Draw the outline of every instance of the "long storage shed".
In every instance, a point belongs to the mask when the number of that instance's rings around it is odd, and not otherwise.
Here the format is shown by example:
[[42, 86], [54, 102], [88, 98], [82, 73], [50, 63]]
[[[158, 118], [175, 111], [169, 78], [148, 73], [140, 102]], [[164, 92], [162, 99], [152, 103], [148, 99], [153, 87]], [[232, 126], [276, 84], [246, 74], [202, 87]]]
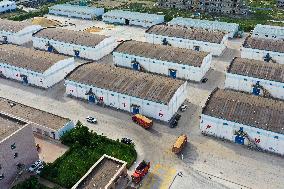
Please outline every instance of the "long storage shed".
[[0, 13], [8, 12], [13, 11], [17, 9], [17, 6], [15, 1], [11, 1], [3, 0], [4, 1], [0, 1]]
[[284, 65], [282, 64], [269, 63], [262, 61], [248, 59], [238, 58], [234, 58], [226, 74], [225, 88], [231, 88], [231, 89], [243, 91], [257, 95], [264, 96], [268, 96], [276, 98], [284, 99]]
[[236, 91], [225, 89], [226, 90], [218, 89], [211, 94], [201, 115], [200, 128], [203, 133], [232, 141], [238, 144], [246, 145], [250, 145], [253, 147], [274, 153], [284, 155], [284, 131], [283, 127], [284, 123], [284, 102], [281, 100], [276, 100]]
[[113, 51], [113, 49], [118, 45], [117, 40], [113, 37], [109, 37], [101, 35], [93, 34], [86, 32], [72, 31], [72, 30], [53, 28], [48, 28], [40, 31], [33, 35], [33, 43], [34, 47], [39, 49], [46, 50], [50, 52], [59, 53], [69, 55], [80, 58], [90, 59], [93, 60], [97, 60], [108, 54]]
[[257, 37], [267, 39], [278, 39], [283, 40], [284, 38], [284, 27], [278, 26], [265, 25], [257, 24], [253, 31], [252, 35], [253, 37]]
[[195, 51], [188, 49], [162, 45], [152, 44], [144, 42], [132, 41], [127, 41], [118, 46], [113, 53], [113, 58], [115, 65], [130, 68], [137, 70], [149, 72], [166, 75], [174, 78], [178, 78], [195, 81], [200, 81], [204, 76], [209, 69], [211, 65], [212, 55], [206, 52], [201, 52]]
[[179, 26], [160, 25], [156, 25], [149, 28], [146, 32], [145, 36], [147, 42], [155, 44], [169, 45], [171, 46], [190, 49], [198, 51], [203, 51], [212, 53], [214, 55], [220, 55], [226, 47], [225, 44], [228, 38], [228, 34], [218, 31], [211, 31], [203, 29], [191, 28], [187, 28]]
[[76, 70], [67, 77], [65, 82], [67, 94], [75, 97], [87, 100], [90, 102], [98, 103], [126, 111], [136, 114], [138, 113], [164, 121], [169, 121], [184, 101], [186, 97], [186, 82], [169, 78], [168, 77], [156, 76], [152, 74], [134, 71], [129, 69], [121, 68], [105, 64], [90, 63], [78, 67]]
[[5, 43], [11, 43], [21, 45], [32, 40], [32, 34], [42, 29], [42, 27], [38, 25], [32, 25], [26, 22], [21, 22], [8, 20], [4, 19], [0, 19], [0, 42]]
[[15, 80], [20, 81], [24, 84], [28, 84], [44, 88], [48, 88], [52, 86], [60, 81], [64, 79], [64, 77], [74, 69], [75, 69], [75, 65], [74, 58], [42, 51], [14, 45], [8, 44], [4, 45], [0, 45], [0, 76], [11, 79]]

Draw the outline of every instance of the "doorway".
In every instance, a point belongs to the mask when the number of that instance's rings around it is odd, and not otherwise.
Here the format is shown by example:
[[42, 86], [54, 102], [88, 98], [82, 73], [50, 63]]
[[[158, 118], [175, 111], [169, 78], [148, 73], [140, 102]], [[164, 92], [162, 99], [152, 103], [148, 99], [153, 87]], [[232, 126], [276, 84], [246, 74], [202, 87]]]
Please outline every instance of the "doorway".
[[125, 25], [129, 25], [130, 24], [130, 20], [129, 19], [125, 19]]

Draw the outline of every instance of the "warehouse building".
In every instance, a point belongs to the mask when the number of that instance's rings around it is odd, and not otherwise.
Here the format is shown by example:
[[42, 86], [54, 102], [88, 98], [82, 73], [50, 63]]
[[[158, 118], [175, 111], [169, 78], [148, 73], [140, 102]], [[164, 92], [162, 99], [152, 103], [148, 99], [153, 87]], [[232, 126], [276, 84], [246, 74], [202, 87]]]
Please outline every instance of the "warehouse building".
[[241, 92], [238, 92], [226, 89], [226, 90], [217, 89], [217, 90], [213, 92], [206, 103], [206, 105], [202, 112], [200, 126], [202, 133], [218, 137], [224, 139], [232, 141], [238, 144], [247, 145], [259, 149], [279, 154], [284, 155], [284, 131], [283, 127], [284, 123], [284, 102], [281, 100], [276, 100], [269, 98], [261, 97]]
[[34, 47], [39, 49], [46, 50], [50, 52], [59, 53], [74, 56], [80, 58], [90, 59], [93, 60], [97, 60], [108, 54], [113, 51], [113, 50], [117, 45], [117, 40], [113, 37], [108, 37], [101, 35], [92, 34], [87, 32], [81, 32], [55, 28], [48, 28], [40, 31], [33, 35], [33, 43]]
[[284, 39], [284, 27], [276, 26], [265, 25], [257, 24], [253, 31], [252, 36], [253, 37], [258, 37], [260, 38], [282, 40]]
[[8, 99], [2, 98], [0, 96], [0, 108], [1, 112], [14, 117], [28, 123], [32, 124], [33, 129], [34, 133], [55, 139], [59, 140], [62, 135], [67, 131], [75, 127], [74, 123], [70, 120], [44, 111], [15, 102]]
[[196, 28], [205, 29], [213, 31], [215, 31], [215, 30], [227, 33], [229, 38], [233, 38], [234, 36], [238, 34], [239, 29], [239, 25], [235, 23], [231, 23], [215, 21], [204, 20], [188, 18], [187, 18], [178, 17], [174, 18], [167, 24], [173, 26], [177, 25], [189, 28]]
[[62, 80], [63, 80], [66, 75], [75, 69], [75, 65], [74, 58], [42, 51], [19, 46], [7, 44], [8, 45], [0, 45], [0, 77], [8, 78], [19, 81], [26, 85], [30, 85], [37, 86], [43, 88], [48, 88], [52, 86]]
[[150, 14], [146, 13], [134, 12], [119, 10], [112, 10], [103, 14], [103, 21], [107, 23], [113, 23], [117, 24], [130, 25], [146, 27], [147, 28], [157, 24], [163, 23], [164, 21], [164, 15]]
[[35, 146], [35, 140], [33, 134], [31, 125], [16, 118], [2, 113], [0, 112], [0, 189], [6, 189], [10, 188], [10, 187], [20, 170], [27, 168], [34, 162], [39, 159]]
[[284, 8], [284, 0], [277, 0], [277, 7], [282, 8]]
[[32, 40], [32, 34], [40, 30], [42, 27], [38, 25], [32, 25], [28, 23], [24, 22], [10, 21], [11, 20], [0, 19], [0, 43], [11, 43], [20, 45]]
[[212, 55], [206, 52], [199, 52], [188, 49], [168, 46], [162, 45], [157, 45], [143, 42], [133, 41], [127, 41], [117, 47], [113, 53], [113, 58], [115, 65], [123, 67], [131, 68], [136, 70], [155, 73], [169, 76], [173, 78], [178, 78], [195, 81], [200, 81], [204, 76], [209, 69], [211, 65]]
[[117, 188], [126, 188], [126, 186], [124, 180], [127, 175], [127, 170], [126, 166], [127, 164], [126, 162], [104, 154], [88, 171], [71, 189], [89, 189], [93, 188], [102, 189], [116, 189], [118, 185], [119, 187]]
[[226, 47], [225, 44], [228, 38], [228, 34], [218, 31], [211, 31], [203, 29], [186, 28], [179, 26], [159, 25], [155, 25], [157, 26], [153, 26], [147, 30], [145, 36], [147, 42], [155, 44], [159, 44], [168, 45], [176, 47], [191, 49], [198, 51], [202, 51], [209, 52], [215, 55], [220, 56], [223, 51]]
[[120, 68], [105, 64], [90, 63], [81, 66], [67, 77], [65, 83], [67, 95], [73, 96], [78, 98], [85, 99], [91, 102], [108, 106], [130, 112], [134, 114], [140, 113], [146, 116], [165, 121], [169, 121], [184, 101], [186, 97], [186, 82], [169, 78], [141, 72], [139, 74], [135, 71], [128, 69]]
[[258, 95], [277, 98], [284, 99], [284, 64], [278, 64], [268, 63], [263, 61], [253, 60], [249, 59], [235, 58], [232, 62], [226, 74], [225, 87], [226, 88], [253, 93], [254, 95]]
[[241, 57], [243, 58], [259, 60], [263, 60], [267, 62], [271, 62], [275, 63], [284, 64], [284, 41], [282, 40], [277, 40], [269, 39], [254, 37], [248, 37], [245, 41], [241, 50]]
[[56, 5], [49, 7], [49, 14], [68, 17], [86, 19], [94, 19], [100, 17], [104, 12], [104, 8], [100, 8], [84, 6], [75, 5], [67, 4], [60, 4]]
[[15, 1], [11, 1], [3, 0], [5, 1], [0, 1], [0, 13], [9, 12], [16, 10], [17, 6]]

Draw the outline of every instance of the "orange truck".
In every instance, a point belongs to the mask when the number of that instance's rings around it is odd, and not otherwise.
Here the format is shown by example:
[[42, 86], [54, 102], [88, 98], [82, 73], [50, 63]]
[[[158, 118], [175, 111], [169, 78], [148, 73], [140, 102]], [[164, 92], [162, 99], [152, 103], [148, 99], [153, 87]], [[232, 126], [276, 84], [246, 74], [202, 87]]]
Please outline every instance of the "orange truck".
[[172, 148], [172, 152], [176, 154], [180, 153], [184, 147], [187, 142], [187, 137], [184, 133], [183, 135], [179, 136]]
[[136, 171], [132, 174], [131, 178], [132, 176], [132, 182], [135, 182], [133, 183], [138, 184], [149, 171], [150, 167], [150, 162], [147, 162], [143, 160], [138, 166], [135, 170]]
[[146, 129], [150, 128], [153, 124], [153, 121], [150, 119], [140, 114], [136, 114], [132, 116], [132, 120], [139, 125]]

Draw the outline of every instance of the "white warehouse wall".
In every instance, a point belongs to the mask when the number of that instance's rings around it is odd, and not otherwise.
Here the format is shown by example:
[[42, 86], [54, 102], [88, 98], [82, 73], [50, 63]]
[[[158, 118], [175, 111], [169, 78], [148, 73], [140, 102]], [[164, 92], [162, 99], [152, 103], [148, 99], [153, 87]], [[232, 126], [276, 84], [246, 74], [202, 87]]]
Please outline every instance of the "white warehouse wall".
[[[262, 149], [270, 152], [279, 154], [284, 155], [284, 135], [253, 127], [221, 119], [202, 114], [201, 116], [200, 127], [201, 131], [205, 134], [210, 135], [235, 142], [235, 136], [237, 135], [234, 135], [235, 131], [239, 131], [241, 127], [243, 127], [243, 131], [248, 133], [248, 134], [252, 140], [259, 141], [259, 143], [257, 143], [258, 147], [262, 148]], [[248, 145], [249, 141], [245, 138], [244, 145]]]
[[211, 66], [212, 56], [212, 54], [207, 55], [203, 60], [201, 67], [196, 67], [188, 65], [180, 64], [161, 60], [149, 58], [133, 55], [117, 52], [113, 52], [113, 58], [114, 64], [115, 64], [122, 67], [133, 68], [132, 63], [132, 62], [135, 58], [136, 60], [145, 70], [150, 72], [155, 73], [161, 74], [169, 76], [169, 69], [172, 69], [177, 70], [176, 77], [178, 78], [195, 81], [200, 81], [204, 76]]
[[184, 101], [186, 97], [186, 82], [178, 89], [169, 104], [170, 105], [166, 105], [155, 102], [150, 101], [141, 99], [123, 94], [103, 89], [97, 88], [93, 86], [81, 84], [68, 80], [65, 81], [66, 90], [66, 94], [79, 98], [83, 99], [88, 100], [88, 95], [85, 95], [91, 88], [98, 98], [103, 98], [104, 104], [108, 106], [126, 111], [132, 112], [132, 105], [140, 106], [139, 113], [149, 117], [168, 122], [172, 117], [177, 111], [177, 110]]
[[69, 8], [64, 8], [64, 10], [59, 9], [55, 7], [50, 7], [49, 10], [49, 14], [57, 15], [62, 16], [64, 16], [74, 18], [89, 19], [93, 19], [97, 17], [102, 15], [104, 13], [104, 9], [102, 8], [96, 8], [92, 11], [94, 12], [86, 11], [88, 12], [78, 11], [73, 10], [71, 9], [76, 9], [76, 7], [70, 8], [70, 10], [67, 9]]
[[145, 33], [146, 41], [147, 42], [154, 44], [163, 44], [163, 39], [166, 38], [170, 45], [171, 45], [175, 47], [185, 48], [195, 50], [194, 47], [196, 46], [200, 47], [199, 51], [203, 51], [207, 52], [212, 53], [212, 55], [218, 56], [222, 54], [223, 50], [225, 50], [226, 47], [225, 44], [228, 39], [228, 35], [225, 35], [221, 43], [220, 44], [207, 42], [192, 40], [180, 38], [164, 36], [160, 35]]
[[284, 64], [284, 53], [270, 51], [255, 49], [242, 47], [241, 52], [241, 58], [245, 58], [250, 59], [259, 60], [263, 61], [265, 56], [266, 56], [268, 52], [269, 54], [272, 58], [274, 60], [278, 63], [283, 64]]
[[17, 7], [15, 1], [1, 1], [0, 4], [0, 13], [14, 11], [12, 10], [16, 10]]
[[235, 74], [227, 73], [226, 72], [225, 88], [228, 88], [240, 91], [249, 92], [247, 93], [252, 93], [253, 89], [253, 85], [255, 85], [259, 80], [259, 84], [265, 88], [273, 97], [281, 99], [284, 99], [284, 83], [283, 83], [272, 81], [256, 78], [245, 76]]

